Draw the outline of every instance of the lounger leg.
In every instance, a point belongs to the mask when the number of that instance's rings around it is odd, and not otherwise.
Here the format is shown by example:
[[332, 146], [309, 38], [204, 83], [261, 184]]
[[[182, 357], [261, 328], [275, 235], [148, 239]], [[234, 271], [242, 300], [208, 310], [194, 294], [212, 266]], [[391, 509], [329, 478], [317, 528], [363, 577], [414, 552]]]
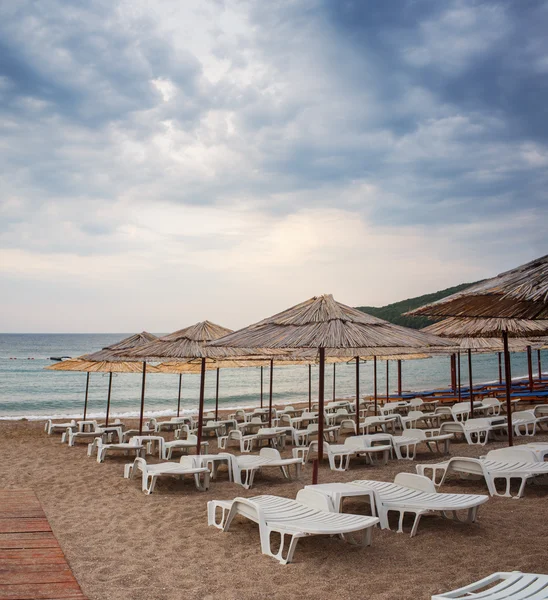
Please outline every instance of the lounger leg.
[[[149, 475], [143, 474], [143, 490], [148, 495], [152, 494], [155, 488], [157, 477], [156, 475]], [[147, 485], [148, 482], [148, 487]]]
[[411, 532], [410, 537], [414, 537], [416, 535], [418, 527], [422, 514], [422, 512], [416, 512], [415, 517], [413, 525]]

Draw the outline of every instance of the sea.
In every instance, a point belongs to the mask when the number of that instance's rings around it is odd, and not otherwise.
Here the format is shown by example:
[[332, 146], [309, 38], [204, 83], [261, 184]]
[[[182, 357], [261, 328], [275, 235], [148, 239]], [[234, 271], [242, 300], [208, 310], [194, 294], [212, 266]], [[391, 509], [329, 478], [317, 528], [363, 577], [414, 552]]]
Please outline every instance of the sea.
[[[46, 371], [46, 367], [54, 363], [50, 357], [75, 357], [98, 350], [127, 337], [127, 333], [103, 334], [0, 334], [0, 419], [78, 418], [82, 415], [87, 373]], [[259, 406], [261, 399], [261, 374], [259, 366], [235, 369], [221, 369], [219, 375], [219, 406], [224, 410]], [[402, 361], [402, 390], [417, 391], [450, 386], [450, 360], [448, 356], [436, 356], [428, 359]], [[176, 414], [179, 376], [168, 374], [148, 374], [146, 380], [145, 415], [150, 416], [171, 416]], [[290, 404], [307, 401], [309, 394], [309, 374], [307, 366], [275, 366], [273, 370], [273, 401], [277, 404]], [[111, 414], [116, 417], [138, 416], [141, 390], [141, 374], [113, 374]], [[326, 366], [326, 399], [355, 397], [355, 363], [340, 363]], [[99, 418], [105, 415], [108, 382], [108, 374], [92, 373], [90, 377], [88, 408], [88, 417]], [[498, 354], [473, 354], [473, 384], [499, 381]], [[199, 393], [199, 374], [184, 374], [182, 381], [182, 414], [197, 413]], [[373, 393], [373, 361], [360, 364], [360, 394]], [[512, 374], [514, 378], [527, 377], [527, 359], [525, 353], [512, 353]], [[216, 371], [208, 371], [205, 384], [206, 410], [215, 406]], [[378, 392], [381, 397], [386, 393], [387, 370], [385, 361], [378, 361]], [[388, 387], [392, 394], [397, 388], [397, 369], [395, 361], [389, 361]], [[312, 398], [316, 401], [318, 390], [318, 366], [312, 366]], [[269, 370], [265, 366], [263, 373], [263, 401], [268, 402]], [[463, 355], [461, 364], [462, 384], [468, 384], [468, 361]], [[541, 365], [548, 365], [548, 351], [541, 351]], [[537, 354], [533, 353], [533, 371], [537, 375]]]

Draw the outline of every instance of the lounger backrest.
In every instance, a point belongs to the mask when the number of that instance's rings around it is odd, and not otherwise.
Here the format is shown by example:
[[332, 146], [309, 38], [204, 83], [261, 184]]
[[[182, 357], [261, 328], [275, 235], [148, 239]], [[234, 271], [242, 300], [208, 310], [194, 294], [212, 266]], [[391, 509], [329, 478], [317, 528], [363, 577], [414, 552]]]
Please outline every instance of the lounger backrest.
[[459, 412], [469, 412], [470, 410], [470, 404], [467, 402], [456, 402], [451, 408], [451, 409], [453, 413]]
[[[279, 424], [282, 425], [291, 425], [291, 419], [290, 415], [286, 414], [281, 414], [279, 418]], [[260, 420], [259, 418], [259, 422], [261, 422]]]
[[347, 409], [345, 408], [338, 408], [336, 412], [337, 415], [347, 415], [349, 414]]
[[196, 457], [193, 456], [183, 455], [179, 461], [182, 466], [184, 466], [188, 468], [197, 468]]
[[293, 412], [294, 411], [295, 411], [294, 407], [291, 405], [287, 405], [286, 407], [285, 405], [284, 411], [288, 412], [289, 411]]
[[419, 440], [419, 441], [423, 441], [427, 439], [425, 432], [423, 430], [410, 428], [411, 429], [407, 429], [403, 432], [402, 437]]
[[417, 419], [422, 417], [423, 416], [423, 412], [421, 411], [413, 410], [408, 412], [408, 417], [412, 419]]
[[422, 475], [410, 473], [400, 473], [394, 478], [394, 483], [401, 486], [430, 493], [436, 493], [437, 491], [433, 481], [427, 477]]
[[332, 501], [329, 497], [314, 490], [308, 489], [302, 489], [297, 493], [296, 500], [298, 502], [313, 509], [329, 512], [335, 512]]
[[314, 418], [317, 416], [314, 413], [306, 411], [305, 410], [302, 414], [302, 417], [304, 420]]
[[537, 405], [534, 409], [534, 413], [536, 417], [547, 416], [548, 416], [548, 405]]
[[278, 450], [274, 448], [265, 447], [267, 448], [262, 448], [259, 453], [259, 456], [265, 458], [275, 460], [280, 460], [281, 456]]
[[424, 402], [422, 398], [413, 398], [409, 400], [409, 405], [412, 406], [416, 407], [421, 406], [425, 403]]
[[197, 435], [193, 434], [189, 434], [186, 439], [189, 443], [192, 443], [197, 444], [198, 440]]
[[368, 441], [367, 436], [349, 436], [344, 440], [344, 445], [351, 448], [363, 448], [369, 445]]
[[309, 432], [317, 432], [319, 428], [319, 424], [315, 423], [310, 423], [312, 424], [308, 424], [306, 430]]
[[493, 397], [488, 397], [483, 399], [482, 403], [487, 406], [499, 406], [502, 404], [501, 403], [497, 398]]
[[489, 451], [485, 457], [485, 458], [496, 461], [507, 462], [505, 461], [512, 462], [516, 461], [519, 462], [538, 462], [538, 459], [536, 455], [531, 449], [516, 447], [504, 448]]
[[447, 406], [442, 406], [435, 408], [434, 413], [435, 414], [444, 414], [451, 415], [452, 413], [451, 408]]
[[512, 419], [514, 422], [520, 420], [520, 421], [535, 422], [536, 418], [533, 410], [528, 410], [524, 411], [517, 411], [512, 414]]

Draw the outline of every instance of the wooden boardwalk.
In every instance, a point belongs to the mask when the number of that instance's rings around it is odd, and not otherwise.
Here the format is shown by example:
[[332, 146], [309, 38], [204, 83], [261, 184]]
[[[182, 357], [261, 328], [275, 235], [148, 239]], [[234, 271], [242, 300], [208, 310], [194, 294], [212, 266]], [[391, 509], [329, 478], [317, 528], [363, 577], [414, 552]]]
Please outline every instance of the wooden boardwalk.
[[45, 514], [38, 499], [32, 490], [0, 490], [0, 600], [7, 600], [86, 600], [74, 576], [52, 531]]

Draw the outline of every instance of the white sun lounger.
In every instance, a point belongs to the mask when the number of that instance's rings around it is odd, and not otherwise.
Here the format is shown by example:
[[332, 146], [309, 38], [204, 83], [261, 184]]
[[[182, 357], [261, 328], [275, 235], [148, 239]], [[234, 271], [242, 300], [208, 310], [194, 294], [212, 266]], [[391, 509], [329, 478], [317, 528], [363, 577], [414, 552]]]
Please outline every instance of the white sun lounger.
[[[371, 544], [372, 529], [380, 520], [375, 517], [341, 514], [330, 512], [330, 501], [323, 495], [307, 489], [298, 492], [296, 500], [267, 495], [248, 498], [236, 498], [231, 501], [208, 501], [208, 524], [227, 532], [235, 516], [240, 515], [257, 523], [259, 527], [262, 554], [276, 558], [282, 565], [292, 561], [297, 543], [300, 538], [316, 535], [337, 535], [351, 543], [367, 546]], [[277, 552], [271, 550], [271, 533], [279, 533], [280, 542]], [[217, 508], [221, 510], [220, 519], [217, 518]], [[286, 535], [289, 539], [286, 551]], [[356, 534], [355, 540], [351, 534]]]
[[517, 436], [534, 436], [536, 432], [536, 428], [538, 420], [533, 410], [517, 411], [512, 414], [512, 423], [514, 430], [514, 434]]
[[548, 600], [548, 575], [541, 574], [523, 573], [516, 571], [514, 572], [497, 572], [474, 583], [446, 593], [433, 595], [430, 600], [460, 599], [479, 600]]
[[492, 418], [471, 418], [465, 421], [450, 421], [442, 423], [439, 429], [439, 435], [450, 433], [456, 435], [462, 435], [469, 445], [484, 445], [488, 442], [490, 434], [506, 429], [506, 423], [502, 422], [497, 424], [492, 422]]
[[135, 457], [141, 457], [145, 452], [145, 448], [142, 444], [138, 442], [137, 438], [133, 438], [128, 442], [108, 444], [103, 443], [102, 438], [96, 437], [88, 446], [87, 455], [92, 456], [96, 451], [97, 455], [97, 462], [102, 464], [108, 452], [117, 451], [115, 452], [123, 451], [126, 455], [130, 452], [135, 452]]
[[[188, 454], [189, 450], [197, 448], [198, 440], [197, 435], [192, 434], [188, 434], [186, 439], [178, 439], [170, 441], [164, 441], [161, 445], [162, 460], [171, 460], [173, 451], [180, 451], [184, 454]], [[207, 451], [209, 444], [207, 440], [201, 440], [201, 451]]]
[[286, 479], [291, 479], [290, 470], [291, 465], [295, 468], [295, 477], [299, 479], [303, 462], [301, 457], [295, 457], [286, 459], [282, 458], [278, 450], [271, 448], [263, 448], [258, 455], [249, 455], [235, 456], [232, 462], [233, 476], [233, 481], [248, 490], [252, 487], [256, 473], [264, 468], [279, 468]]
[[516, 447], [518, 448], [525, 448], [532, 451], [535, 455], [538, 461], [543, 462], [548, 458], [548, 443], [537, 442], [537, 443], [534, 442], [522, 445]]
[[[538, 476], [548, 475], [548, 462], [538, 462], [536, 457], [532, 451], [519, 447], [513, 447], [490, 451], [485, 457], [480, 459], [459, 457], [452, 458], [448, 461], [441, 463], [433, 464], [417, 465], [417, 474], [425, 475], [431, 472], [431, 479], [437, 487], [441, 486], [448, 476], [453, 473], [457, 473], [466, 478], [484, 478], [490, 494], [496, 496], [512, 497], [510, 491], [511, 479], [518, 479], [522, 481], [518, 493], [514, 498], [520, 498], [523, 493], [526, 483]], [[496, 486], [496, 480], [505, 479], [506, 485], [504, 493], [499, 493]]]
[[403, 431], [401, 436], [392, 436], [392, 442], [397, 458], [402, 459], [414, 460], [416, 453], [416, 449], [419, 444], [425, 443], [430, 451], [433, 452], [431, 444], [435, 444], [439, 452], [439, 443], [443, 441], [443, 453], [448, 454], [450, 441], [454, 437], [454, 433], [439, 433], [439, 430], [407, 429]]
[[69, 428], [76, 430], [77, 424], [75, 420], [71, 420], [70, 422], [60, 423], [55, 423], [49, 418], [45, 423], [45, 430], [48, 435], [55, 433], [63, 433]]
[[[61, 439], [61, 443], [68, 442], [68, 447], [73, 447], [78, 440], [92, 440], [98, 437], [102, 438], [103, 436], [107, 436], [109, 432], [105, 431], [105, 429], [96, 426], [90, 431], [76, 431], [70, 427], [67, 428], [63, 434]], [[118, 434], [118, 439], [122, 439], [122, 433], [121, 428], [114, 428]], [[112, 431], [113, 427], [108, 429]]]
[[134, 478], [138, 469], [142, 474], [142, 491], [150, 495], [154, 490], [156, 483], [158, 477], [167, 476], [174, 476], [184, 478], [185, 474], [193, 476], [197, 490], [201, 491], [205, 491], [209, 488], [210, 472], [208, 468], [198, 466], [199, 462], [196, 457], [190, 456], [182, 456], [179, 462], [169, 462], [154, 464], [149, 464], [142, 458], [136, 458], [133, 463], [125, 464], [124, 477], [130, 479]]
[[411, 532], [411, 537], [415, 536], [421, 517], [426, 514], [441, 513], [446, 519], [450, 516], [455, 520], [460, 521], [458, 511], [467, 510], [466, 516], [461, 522], [475, 523], [478, 507], [488, 501], [488, 495], [452, 494], [438, 493], [432, 481], [424, 476], [406, 473], [401, 473], [396, 476], [394, 483], [366, 480], [352, 481], [353, 485], [364, 487], [375, 491], [376, 510], [383, 528], [389, 528], [388, 515], [389, 511], [395, 511], [400, 513], [398, 532], [403, 532], [403, 520], [405, 513], [415, 513], [415, 518]]

